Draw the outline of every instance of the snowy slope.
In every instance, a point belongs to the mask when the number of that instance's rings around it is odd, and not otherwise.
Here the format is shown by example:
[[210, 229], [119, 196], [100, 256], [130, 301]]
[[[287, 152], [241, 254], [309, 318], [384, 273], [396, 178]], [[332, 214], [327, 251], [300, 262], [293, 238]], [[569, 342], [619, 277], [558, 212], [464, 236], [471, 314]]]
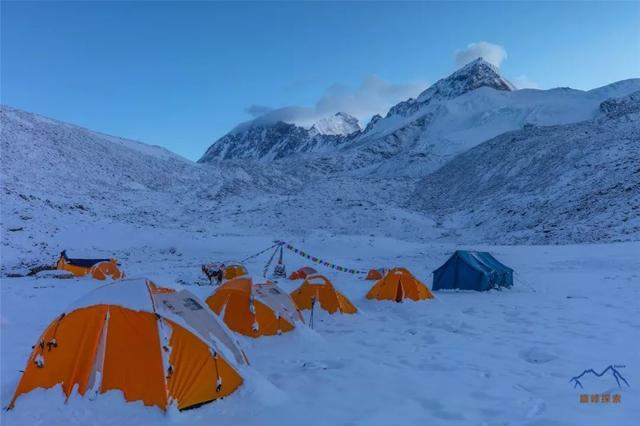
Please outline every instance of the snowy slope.
[[203, 166], [188, 161], [163, 149], [128, 140], [105, 135], [2, 105], [0, 109], [1, 134], [0, 139], [2, 172], [2, 228], [3, 268], [24, 261], [37, 262], [43, 257], [50, 257], [65, 246], [57, 238], [64, 234], [111, 223], [131, 224], [137, 226], [189, 229], [206, 229], [210, 224], [228, 220], [220, 212], [219, 205], [224, 202], [231, 207], [233, 201], [262, 194], [266, 196], [282, 189], [291, 190], [299, 186], [298, 180], [275, 169], [253, 165], [223, 163]]
[[535, 242], [564, 241], [588, 242], [637, 239], [640, 235], [640, 90], [626, 97], [602, 102], [597, 119], [572, 124], [552, 126], [528, 126], [522, 130], [506, 133], [486, 142], [454, 158], [439, 170], [429, 175], [419, 183], [413, 204], [439, 217], [445, 226], [483, 241]]
[[626, 96], [633, 92], [639, 90], [640, 80], [639, 78], [623, 80], [616, 82], [597, 88], [588, 91], [589, 94], [599, 99], [618, 98]]

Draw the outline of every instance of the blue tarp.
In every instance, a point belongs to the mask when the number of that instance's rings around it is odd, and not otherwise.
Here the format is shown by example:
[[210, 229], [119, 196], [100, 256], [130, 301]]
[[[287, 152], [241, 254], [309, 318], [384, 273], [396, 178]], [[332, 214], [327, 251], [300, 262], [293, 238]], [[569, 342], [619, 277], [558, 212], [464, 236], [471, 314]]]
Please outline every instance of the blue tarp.
[[513, 286], [513, 270], [500, 262], [487, 252], [469, 251], [458, 250], [440, 267], [434, 271], [433, 290], [452, 289], [485, 291], [492, 288], [509, 287]]

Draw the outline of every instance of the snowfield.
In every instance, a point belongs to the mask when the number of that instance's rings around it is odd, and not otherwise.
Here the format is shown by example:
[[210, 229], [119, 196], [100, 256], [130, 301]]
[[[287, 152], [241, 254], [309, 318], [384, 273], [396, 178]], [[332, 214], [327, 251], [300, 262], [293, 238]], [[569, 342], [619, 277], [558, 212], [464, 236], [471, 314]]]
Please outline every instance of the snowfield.
[[[640, 417], [640, 395], [636, 383], [640, 370], [638, 299], [640, 295], [640, 243], [622, 243], [602, 245], [554, 246], [482, 246], [517, 271], [514, 289], [488, 292], [437, 292], [435, 301], [396, 303], [369, 301], [363, 297], [373, 283], [343, 273], [324, 271], [339, 289], [357, 305], [359, 313], [353, 316], [322, 315], [313, 330], [299, 326], [293, 333], [259, 339], [239, 338], [251, 362], [252, 372], [239, 391], [224, 399], [187, 412], [163, 414], [158, 408], [123, 402], [118, 392], [109, 392], [92, 401], [75, 396], [66, 406], [60, 389], [33, 392], [20, 398], [12, 411], [2, 413], [3, 425], [96, 423], [107, 424], [318, 424], [417, 424], [635, 425]], [[162, 285], [178, 288], [185, 283], [203, 282], [198, 265], [205, 256], [241, 258], [271, 244], [271, 236], [214, 237], [168, 230], [134, 235], [121, 228], [130, 237], [125, 244], [118, 234], [105, 230], [89, 237], [117, 247], [116, 255], [130, 277], [145, 276]], [[90, 279], [56, 279], [49, 277], [3, 279], [1, 288], [2, 304], [2, 402], [5, 407], [11, 397], [32, 346], [42, 329], [65, 307], [100, 284]], [[365, 268], [371, 265], [401, 265], [409, 267], [418, 277], [431, 284], [430, 272], [443, 262], [455, 247], [446, 245], [410, 243], [401, 240], [347, 235], [332, 237], [317, 236], [290, 241], [316, 255], [349, 266]], [[627, 366], [620, 370], [632, 386], [618, 389], [612, 376], [584, 381], [585, 390], [574, 389], [569, 380], [588, 367], [600, 371], [610, 364]], [[580, 404], [580, 393], [621, 393], [620, 404]], [[305, 265], [302, 259], [287, 251], [285, 261], [289, 270]], [[260, 277], [265, 256], [248, 263], [251, 274]], [[189, 284], [187, 288], [205, 299], [213, 288]], [[284, 280], [278, 284], [290, 291], [301, 283]]]

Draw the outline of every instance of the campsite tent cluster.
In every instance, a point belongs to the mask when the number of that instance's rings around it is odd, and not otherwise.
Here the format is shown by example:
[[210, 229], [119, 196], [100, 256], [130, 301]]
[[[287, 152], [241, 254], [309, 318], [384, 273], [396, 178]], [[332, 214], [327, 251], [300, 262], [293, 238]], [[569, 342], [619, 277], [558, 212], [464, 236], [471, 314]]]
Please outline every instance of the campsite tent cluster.
[[[82, 396], [89, 394], [91, 398], [111, 390], [121, 390], [126, 401], [140, 401], [149, 406], [157, 406], [164, 410], [173, 405], [183, 411], [231, 394], [243, 383], [243, 371], [250, 363], [232, 332], [253, 338], [276, 335], [291, 331], [300, 323], [305, 323], [301, 311], [310, 311], [309, 322], [313, 327], [313, 312], [319, 309], [328, 313], [355, 314], [357, 307], [325, 277], [309, 266], [301, 268], [288, 276], [292, 280], [304, 280], [300, 286], [288, 294], [273, 282], [254, 283], [241, 263], [230, 263], [223, 272], [226, 280], [203, 303], [191, 292], [160, 287], [147, 279], [121, 279], [124, 275], [114, 259], [69, 259], [63, 251], [55, 267], [78, 276], [90, 275], [99, 281], [109, 277], [118, 280], [98, 288], [73, 304], [46, 328], [34, 346], [9, 407], [13, 408], [18, 397], [37, 388], [51, 388], [59, 384], [67, 400], [74, 392]], [[487, 290], [491, 288], [510, 287], [513, 283], [513, 271], [485, 252], [456, 251], [447, 262], [434, 271], [433, 290], [448, 289]], [[376, 281], [367, 294], [367, 299], [401, 302], [407, 299], [417, 301], [433, 299], [432, 292], [407, 269], [372, 269], [365, 278]]]

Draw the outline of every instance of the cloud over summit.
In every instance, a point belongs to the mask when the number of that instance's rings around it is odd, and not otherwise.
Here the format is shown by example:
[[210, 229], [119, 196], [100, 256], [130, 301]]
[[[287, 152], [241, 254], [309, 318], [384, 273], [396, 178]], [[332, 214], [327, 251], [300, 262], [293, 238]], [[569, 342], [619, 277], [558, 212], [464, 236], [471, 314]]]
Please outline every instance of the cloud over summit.
[[366, 122], [373, 114], [385, 114], [389, 108], [399, 102], [416, 96], [426, 88], [427, 84], [422, 82], [418, 83], [398, 84], [389, 82], [375, 75], [370, 75], [365, 77], [359, 85], [355, 87], [336, 83], [327, 88], [318, 101], [312, 106], [289, 106], [273, 109], [259, 105], [251, 105], [244, 110], [255, 118], [254, 124], [265, 124], [280, 121], [306, 126], [311, 126], [320, 119], [334, 114], [338, 112], [345, 112], [354, 116], [362, 122]]
[[[333, 115], [338, 112], [345, 112], [354, 116], [364, 124], [375, 114], [385, 115], [389, 108], [400, 102], [419, 95], [428, 86], [425, 82], [407, 83], [392, 83], [373, 74], [367, 76], [356, 86], [352, 86], [336, 83], [328, 87], [314, 105], [310, 106], [291, 105], [278, 108], [255, 104], [244, 109], [252, 117], [252, 121], [240, 124], [235, 130], [241, 129], [251, 124], [263, 125], [281, 121], [306, 127], [310, 127], [322, 118]], [[455, 66], [459, 68], [480, 57], [499, 68], [508, 55], [503, 46], [485, 41], [479, 41], [468, 44], [464, 49], [455, 50], [454, 55]], [[538, 88], [537, 84], [524, 75], [514, 78], [517, 88]]]
[[503, 46], [483, 41], [468, 44], [466, 48], [455, 52], [455, 59], [456, 67], [460, 68], [466, 64], [480, 57], [499, 68], [501, 64], [507, 57], [507, 53]]
[[273, 110], [273, 108], [267, 106], [261, 105], [254, 105], [256, 104], [248, 106], [249, 107], [245, 108], [245, 112], [253, 117], [258, 117], [267, 113]]

